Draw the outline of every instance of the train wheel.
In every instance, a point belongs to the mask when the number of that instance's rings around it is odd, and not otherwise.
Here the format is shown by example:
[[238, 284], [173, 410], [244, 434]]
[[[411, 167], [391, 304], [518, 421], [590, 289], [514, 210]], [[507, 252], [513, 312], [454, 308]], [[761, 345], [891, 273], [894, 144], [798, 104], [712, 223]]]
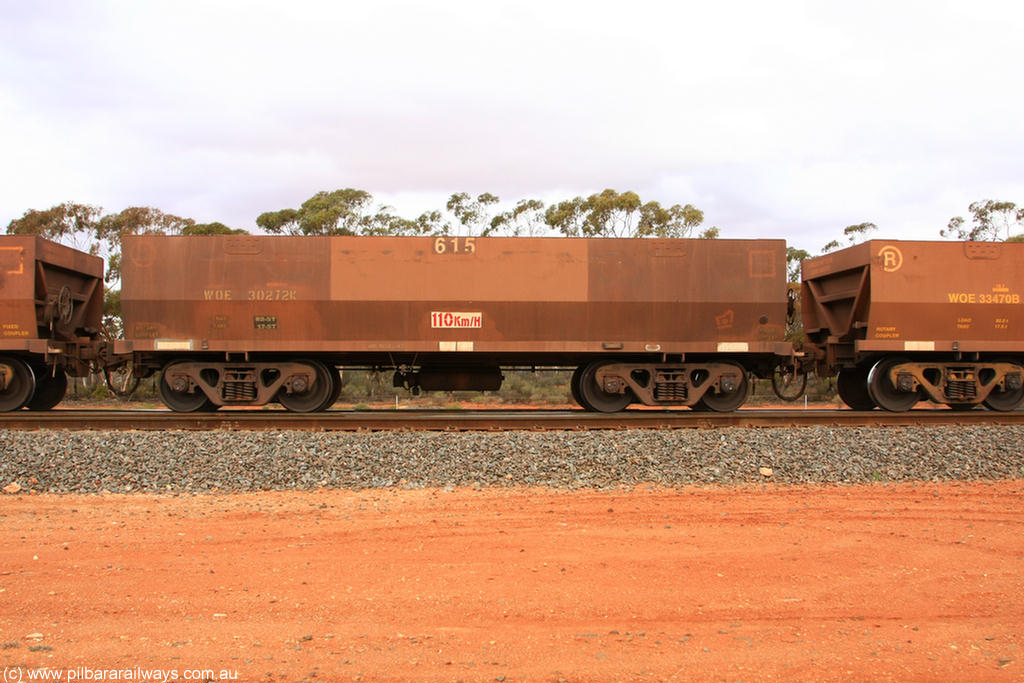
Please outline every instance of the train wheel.
[[45, 368], [38, 368], [36, 373], [36, 390], [32, 398], [25, 405], [30, 410], [49, 410], [58, 405], [65, 395], [68, 387], [68, 381], [66, 373], [60, 368], [53, 374]]
[[731, 412], [739, 408], [746, 400], [749, 394], [750, 384], [746, 370], [738, 365], [734, 365], [741, 379], [732, 391], [725, 391], [716, 393], [710, 390], [699, 400], [705, 409], [716, 412]]
[[570, 382], [570, 388], [572, 396], [576, 403], [587, 410], [593, 410], [593, 409], [584, 404], [580, 389], [580, 383], [585, 367], [582, 365], [577, 367], [572, 376]]
[[844, 368], [839, 371], [836, 383], [838, 393], [842, 401], [853, 410], [862, 411], [873, 410], [876, 406], [868, 390], [868, 373], [866, 368], [860, 367]]
[[874, 403], [883, 409], [892, 412], [904, 412], [911, 409], [919, 401], [920, 397], [918, 391], [900, 391], [893, 385], [888, 376], [891, 368], [906, 361], [900, 358], [879, 360], [869, 372], [867, 386], [870, 396]]
[[165, 367], [158, 384], [158, 389], [161, 399], [168, 408], [175, 412], [197, 412], [210, 410], [214, 405], [202, 390], [197, 388], [190, 393], [186, 382], [181, 378], [174, 378], [170, 380], [175, 386], [168, 384], [169, 375], [173, 376], [175, 363]]
[[1019, 388], [1001, 391], [997, 390], [991, 391], [984, 401], [984, 405], [990, 409], [995, 411], [1006, 412], [1016, 410], [1024, 400], [1024, 385]]
[[323, 405], [316, 410], [323, 411], [327, 410], [336, 403], [340, 395], [342, 388], [341, 378], [336, 368], [332, 365], [328, 365], [328, 375], [330, 379], [332, 387], [330, 395]]
[[580, 377], [579, 385], [580, 403], [588, 410], [607, 413], [617, 412], [626, 408], [634, 399], [632, 392], [628, 389], [622, 394], [605, 392], [596, 382], [596, 371], [607, 363], [595, 362], [586, 366]]
[[36, 388], [36, 382], [34, 374], [30, 366], [19, 359], [10, 357], [0, 357], [0, 412], [16, 410], [27, 404], [32, 398]]
[[278, 392], [277, 399], [283, 407], [292, 412], [312, 412], [323, 409], [329, 400], [334, 390], [334, 383], [331, 378], [331, 374], [323, 363], [316, 361], [307, 361], [302, 364], [312, 369], [316, 376], [315, 381], [303, 391], [293, 391], [289, 393], [283, 389]]

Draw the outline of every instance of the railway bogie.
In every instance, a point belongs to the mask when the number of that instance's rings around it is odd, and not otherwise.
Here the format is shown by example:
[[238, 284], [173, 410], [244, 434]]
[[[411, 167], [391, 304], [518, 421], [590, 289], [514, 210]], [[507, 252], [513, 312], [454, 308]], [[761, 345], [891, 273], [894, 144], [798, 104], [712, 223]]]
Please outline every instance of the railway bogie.
[[1012, 361], [992, 362], [975, 362], [926, 360], [914, 361], [906, 358], [890, 357], [878, 361], [869, 373], [868, 387], [875, 404], [883, 408], [896, 411], [908, 409], [922, 399], [958, 407], [982, 404], [992, 409], [1004, 411], [1016, 409], [1024, 398], [1024, 375], [1020, 364]]
[[222, 406], [264, 405], [273, 401], [294, 412], [309, 412], [326, 409], [336, 400], [340, 390], [340, 379], [336, 369], [319, 360], [242, 362], [222, 362], [184, 358], [170, 361], [162, 369], [159, 387], [160, 397], [168, 407], [179, 412], [192, 412], [214, 410]]
[[584, 408], [601, 412], [615, 412], [635, 402], [651, 406], [700, 406], [718, 412], [733, 411], [745, 402], [749, 392], [749, 371], [736, 361], [723, 360], [710, 362], [674, 363], [634, 363], [610, 361], [596, 361], [585, 366], [572, 380], [577, 384], [573, 391]]

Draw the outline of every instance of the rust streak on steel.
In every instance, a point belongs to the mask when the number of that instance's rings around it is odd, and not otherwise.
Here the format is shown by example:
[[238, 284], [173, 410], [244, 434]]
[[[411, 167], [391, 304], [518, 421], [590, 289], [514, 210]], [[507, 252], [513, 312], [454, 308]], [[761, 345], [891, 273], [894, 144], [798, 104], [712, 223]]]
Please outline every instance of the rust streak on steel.
[[223, 411], [215, 413], [183, 414], [164, 411], [92, 410], [58, 410], [50, 412], [17, 411], [0, 415], [0, 430], [205, 430], [400, 431], [612, 430], [633, 429], [707, 429], [731, 427], [770, 427], [781, 428], [819, 426], [842, 427], [867, 426], [871, 427], [965, 425], [1003, 425], [1024, 423], [1024, 411], [1004, 413], [985, 411], [960, 412], [938, 409], [916, 410], [904, 413], [864, 412], [845, 410], [749, 410], [717, 414], [683, 410], [667, 411], [637, 410], [614, 414], [599, 414], [576, 410], [424, 411], [332, 411], [314, 414], [298, 414], [281, 411]]

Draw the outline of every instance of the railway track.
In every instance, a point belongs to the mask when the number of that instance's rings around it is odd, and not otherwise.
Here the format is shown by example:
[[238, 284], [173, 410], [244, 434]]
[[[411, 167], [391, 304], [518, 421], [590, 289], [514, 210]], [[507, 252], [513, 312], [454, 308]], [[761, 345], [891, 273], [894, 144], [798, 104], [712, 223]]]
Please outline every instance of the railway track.
[[612, 414], [593, 413], [580, 410], [500, 410], [466, 411], [438, 410], [352, 411], [343, 410], [302, 414], [276, 410], [225, 410], [217, 412], [185, 414], [159, 410], [87, 410], [69, 409], [44, 412], [19, 411], [0, 414], [0, 430], [208, 430], [395, 431], [617, 430], [628, 429], [710, 429], [730, 427], [781, 427], [831, 426], [840, 427], [868, 426], [875, 427], [956, 425], [1004, 425], [1024, 423], [1024, 411], [1009, 412], [977, 411], [959, 412], [943, 409], [924, 409], [898, 413], [877, 411], [863, 412], [847, 410], [773, 410], [747, 409], [729, 413], [711, 413], [686, 410], [633, 410]]

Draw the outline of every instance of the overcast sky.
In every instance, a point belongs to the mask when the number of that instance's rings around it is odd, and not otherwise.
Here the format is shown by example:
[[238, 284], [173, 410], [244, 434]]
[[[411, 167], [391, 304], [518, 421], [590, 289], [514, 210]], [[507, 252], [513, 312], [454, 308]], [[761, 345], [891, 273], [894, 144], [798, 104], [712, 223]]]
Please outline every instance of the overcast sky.
[[0, 0], [0, 228], [27, 210], [69, 201], [100, 205], [109, 213], [136, 205], [252, 230], [258, 213], [297, 205], [319, 190], [362, 188], [409, 217], [442, 206], [451, 192], [491, 192], [509, 201], [537, 197], [549, 202], [611, 188], [637, 191], [642, 198], [698, 206], [725, 237], [780, 237], [814, 252], [852, 223], [875, 222], [879, 237], [937, 239], [939, 229], [976, 199], [1024, 200], [1024, 4], [1018, 0], [945, 2], [862, 1], [678, 2], [461, 2], [50, 1]]

